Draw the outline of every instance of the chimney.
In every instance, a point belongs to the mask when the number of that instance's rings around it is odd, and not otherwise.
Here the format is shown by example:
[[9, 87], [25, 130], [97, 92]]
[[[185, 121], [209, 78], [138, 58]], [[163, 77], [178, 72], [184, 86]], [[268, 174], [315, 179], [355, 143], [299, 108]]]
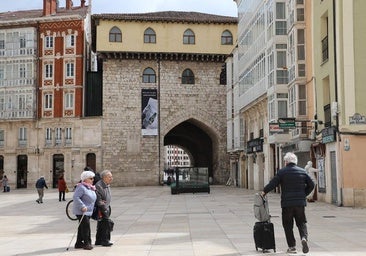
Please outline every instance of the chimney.
[[43, 0], [43, 16], [48, 16], [56, 14], [57, 10], [57, 0]]
[[71, 10], [73, 6], [73, 4], [72, 0], [66, 0], [66, 10]]

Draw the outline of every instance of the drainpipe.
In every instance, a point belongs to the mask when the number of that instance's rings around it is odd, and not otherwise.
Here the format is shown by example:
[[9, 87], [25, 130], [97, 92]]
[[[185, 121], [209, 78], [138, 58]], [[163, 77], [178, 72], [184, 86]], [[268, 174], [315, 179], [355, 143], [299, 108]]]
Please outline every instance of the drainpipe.
[[[337, 103], [337, 108], [338, 108], [338, 86], [337, 63], [337, 44], [336, 40], [337, 36], [336, 31], [336, 0], [333, 0], [333, 27], [334, 41], [334, 69], [335, 79], [334, 83], [335, 87], [335, 100]], [[341, 140], [341, 139], [339, 131], [339, 120], [338, 109], [337, 109], [336, 118], [336, 131], [338, 135], [339, 143]]]
[[[341, 149], [340, 145], [341, 139], [341, 135], [339, 131], [339, 124], [338, 103], [338, 86], [337, 59], [337, 44], [336, 40], [337, 36], [336, 31], [336, 21], [337, 23], [336, 14], [336, 0], [333, 0], [333, 26], [334, 44], [333, 42], [334, 50], [334, 73], [335, 79], [334, 83], [335, 93], [335, 100], [337, 104], [336, 121], [336, 132], [338, 136], [338, 144], [337, 142], [338, 148], [338, 153]], [[338, 207], [343, 205], [343, 195], [342, 190], [343, 186], [343, 182], [342, 169], [339, 173], [339, 175], [341, 180], [342, 181], [337, 184], [341, 184], [341, 186], [339, 189], [340, 199], [338, 203]], [[337, 162], [337, 166], [339, 166], [338, 164]]]
[[160, 108], [161, 103], [160, 98], [160, 82], [161, 64], [161, 57], [160, 53], [158, 53], [157, 58], [158, 69], [157, 86], [158, 90], [157, 91], [158, 109], [158, 175], [159, 173], [158, 178], [159, 179], [158, 184], [162, 185], [165, 183], [162, 181], [163, 179], [160, 167], [161, 169], [161, 134], [160, 136], [161, 131], [160, 126], [161, 128]]

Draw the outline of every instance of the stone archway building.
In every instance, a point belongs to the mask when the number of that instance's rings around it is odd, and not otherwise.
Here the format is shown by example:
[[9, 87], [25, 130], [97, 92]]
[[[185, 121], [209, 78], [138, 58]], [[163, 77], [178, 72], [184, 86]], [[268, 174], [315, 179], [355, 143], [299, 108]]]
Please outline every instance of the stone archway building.
[[[114, 185], [125, 186], [152, 185], [160, 184], [162, 180], [164, 145], [176, 144], [189, 150], [196, 164], [207, 164], [214, 183], [223, 185], [229, 177], [228, 160], [226, 149], [226, 84], [224, 64], [227, 56], [233, 48], [233, 44], [222, 43], [222, 35], [224, 31], [230, 31], [234, 38], [236, 35], [237, 18], [195, 13], [164, 12], [160, 13], [135, 15], [133, 19], [128, 15], [94, 15], [93, 19], [97, 36], [96, 41], [96, 49], [99, 57], [103, 64], [103, 110], [102, 133], [103, 168], [114, 170]], [[142, 94], [144, 90], [156, 90], [158, 106], [158, 134], [143, 135], [141, 129]], [[108, 33], [115, 27], [121, 30], [122, 43], [108, 43]], [[146, 29], [156, 32], [156, 44], [146, 44], [143, 40]], [[184, 34], [187, 28], [193, 31], [195, 43], [190, 45], [184, 44]], [[183, 79], [188, 68], [193, 75], [188, 82]], [[148, 77], [144, 76], [147, 69], [149, 70]], [[231, 37], [232, 43], [237, 40]]]

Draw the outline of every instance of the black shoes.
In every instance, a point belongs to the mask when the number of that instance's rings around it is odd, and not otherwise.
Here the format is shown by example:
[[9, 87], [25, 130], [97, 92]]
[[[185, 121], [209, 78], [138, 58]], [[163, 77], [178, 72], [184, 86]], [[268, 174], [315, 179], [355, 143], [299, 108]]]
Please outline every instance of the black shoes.
[[303, 253], [308, 253], [309, 251], [308, 242], [307, 244], [307, 239], [306, 238], [302, 238], [302, 242], [301, 240], [302, 245], [302, 249]]
[[93, 248], [89, 243], [88, 245], [84, 245], [83, 249], [86, 250], [92, 250]]
[[74, 248], [77, 249], [83, 249], [84, 248], [84, 244], [75, 244]]
[[76, 249], [77, 249], [92, 250], [93, 248], [90, 244], [84, 245], [86, 244], [80, 244], [76, 243], [74, 247]]

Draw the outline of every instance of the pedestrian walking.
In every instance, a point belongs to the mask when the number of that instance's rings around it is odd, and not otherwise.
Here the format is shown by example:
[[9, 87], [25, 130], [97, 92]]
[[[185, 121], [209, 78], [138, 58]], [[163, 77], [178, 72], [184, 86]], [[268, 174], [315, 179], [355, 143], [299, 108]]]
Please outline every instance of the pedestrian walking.
[[312, 191], [307, 197], [307, 201], [310, 202], [315, 202], [314, 195], [315, 192], [317, 188], [317, 178], [316, 176], [319, 170], [312, 167], [312, 161], [308, 161], [307, 164], [304, 169], [312, 179], [315, 185], [314, 189]]
[[104, 170], [101, 174], [101, 180], [96, 183], [97, 204], [98, 210], [100, 213], [100, 218], [98, 219], [95, 245], [110, 246], [114, 245], [110, 240], [111, 236], [111, 232], [113, 229], [113, 222], [110, 218], [110, 210], [111, 196], [110, 185], [113, 179], [112, 173], [108, 170]]
[[60, 203], [62, 199], [62, 201], [66, 201], [65, 199], [65, 195], [67, 187], [66, 182], [64, 178], [64, 174], [61, 174], [58, 180], [58, 184], [59, 198]]
[[92, 216], [94, 206], [96, 199], [95, 187], [93, 184], [95, 174], [91, 171], [83, 171], [81, 174], [81, 182], [77, 184], [73, 197], [74, 202], [73, 205], [73, 213], [77, 216], [79, 223], [78, 229], [77, 238], [74, 248], [79, 249], [89, 250], [93, 249], [92, 244], [91, 238], [90, 219], [91, 214]]
[[48, 189], [48, 187], [45, 180], [44, 176], [41, 176], [37, 181], [35, 186], [36, 186], [37, 191], [38, 195], [38, 199], [36, 201], [38, 204], [43, 203], [44, 192], [44, 188]]
[[3, 188], [4, 189], [3, 192], [8, 192], [11, 190], [9, 189], [8, 188], [8, 179], [6, 175], [4, 175], [2, 181], [1, 180]]
[[298, 159], [294, 153], [288, 152], [284, 157], [285, 167], [279, 170], [277, 173], [265, 187], [261, 193], [263, 197], [278, 186], [280, 186], [281, 190], [282, 223], [284, 230], [288, 247], [287, 253], [297, 253], [296, 246], [296, 242], [293, 231], [294, 219], [298, 228], [301, 240], [303, 253], [308, 253], [309, 249], [308, 244], [308, 239], [307, 222], [305, 213], [306, 199], [307, 195], [314, 189], [314, 183], [311, 178], [304, 169], [297, 166]]

